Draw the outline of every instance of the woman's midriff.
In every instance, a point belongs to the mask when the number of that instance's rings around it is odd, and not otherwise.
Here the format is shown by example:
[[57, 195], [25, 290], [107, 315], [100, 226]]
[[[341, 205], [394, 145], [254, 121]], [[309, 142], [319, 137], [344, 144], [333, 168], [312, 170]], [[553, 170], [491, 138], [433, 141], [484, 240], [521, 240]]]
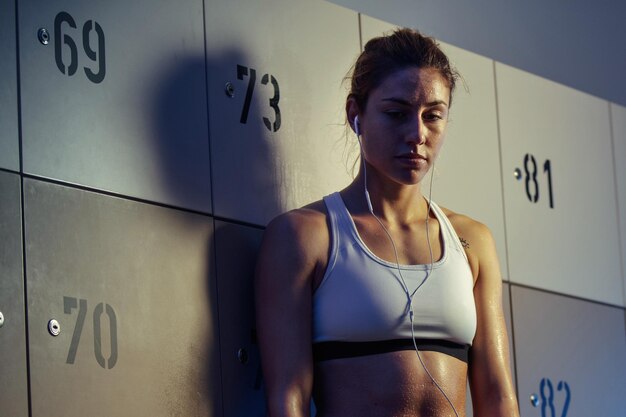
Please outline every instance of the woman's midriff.
[[[419, 360], [415, 351], [408, 350], [353, 358], [329, 360], [316, 363], [314, 379], [314, 398], [317, 409], [317, 417], [456, 417], [450, 404], [425, 371]], [[420, 351], [420, 355], [429, 372], [445, 393], [455, 407], [459, 417], [465, 416], [467, 364], [454, 357], [438, 352]]]

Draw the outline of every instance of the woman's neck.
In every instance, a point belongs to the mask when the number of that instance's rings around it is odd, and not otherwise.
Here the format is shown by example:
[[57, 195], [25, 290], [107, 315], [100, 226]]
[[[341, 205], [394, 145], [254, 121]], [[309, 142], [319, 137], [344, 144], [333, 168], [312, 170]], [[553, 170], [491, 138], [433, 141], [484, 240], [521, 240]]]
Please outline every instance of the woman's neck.
[[[407, 185], [389, 181], [383, 181], [375, 175], [371, 175], [368, 171], [367, 182], [367, 188], [371, 201], [372, 207], [376, 216], [386, 221], [398, 224], [410, 224], [418, 220], [425, 220], [428, 209], [428, 204], [421, 192], [421, 183]], [[369, 210], [365, 196], [364, 182], [365, 178], [362, 170], [355, 179], [342, 193], [350, 202], [351, 208], [357, 212], [353, 214], [369, 212]]]

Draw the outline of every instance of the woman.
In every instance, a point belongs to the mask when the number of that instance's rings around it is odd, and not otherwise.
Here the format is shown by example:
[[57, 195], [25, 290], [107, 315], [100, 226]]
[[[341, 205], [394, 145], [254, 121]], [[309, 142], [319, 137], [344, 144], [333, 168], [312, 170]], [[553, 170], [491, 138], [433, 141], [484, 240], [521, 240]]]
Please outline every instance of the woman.
[[449, 109], [457, 75], [435, 42], [412, 30], [404, 29], [368, 42], [355, 65], [346, 106], [347, 119], [360, 141], [362, 165], [357, 178], [345, 189], [312, 204], [277, 217], [267, 227], [258, 260], [256, 282], [257, 323], [270, 417], [308, 416], [312, 396], [320, 417], [464, 416], [465, 412], [466, 382], [469, 377], [475, 416], [519, 416], [510, 374], [508, 343], [501, 302], [501, 279], [494, 241], [487, 227], [463, 215], [439, 207], [426, 196], [423, 179], [434, 163], [445, 137]]

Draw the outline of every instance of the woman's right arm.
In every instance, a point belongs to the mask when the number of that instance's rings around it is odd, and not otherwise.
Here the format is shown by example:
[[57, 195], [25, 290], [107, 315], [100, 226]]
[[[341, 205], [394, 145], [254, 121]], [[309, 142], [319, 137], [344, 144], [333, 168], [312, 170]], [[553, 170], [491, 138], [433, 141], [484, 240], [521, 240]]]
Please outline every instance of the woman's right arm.
[[256, 267], [255, 286], [256, 321], [268, 407], [268, 416], [273, 417], [308, 417], [310, 413], [310, 403], [313, 384], [313, 370], [311, 328], [311, 309], [314, 277], [319, 274], [328, 246], [328, 234], [323, 215], [319, 212], [306, 209], [299, 209], [280, 216], [269, 224], [264, 234]]

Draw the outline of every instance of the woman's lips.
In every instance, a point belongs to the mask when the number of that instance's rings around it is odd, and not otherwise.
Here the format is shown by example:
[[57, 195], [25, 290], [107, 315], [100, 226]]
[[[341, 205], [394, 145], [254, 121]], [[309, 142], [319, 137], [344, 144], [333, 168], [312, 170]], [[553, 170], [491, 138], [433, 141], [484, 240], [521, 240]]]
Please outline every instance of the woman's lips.
[[414, 153], [404, 153], [396, 156], [396, 158], [413, 160], [414, 159], [419, 159], [426, 160], [428, 159], [424, 156], [420, 154]]
[[412, 166], [421, 167], [427, 163], [427, 158], [423, 155], [412, 153], [399, 154], [401, 155], [396, 156], [396, 160], [397, 159], [404, 163]]

